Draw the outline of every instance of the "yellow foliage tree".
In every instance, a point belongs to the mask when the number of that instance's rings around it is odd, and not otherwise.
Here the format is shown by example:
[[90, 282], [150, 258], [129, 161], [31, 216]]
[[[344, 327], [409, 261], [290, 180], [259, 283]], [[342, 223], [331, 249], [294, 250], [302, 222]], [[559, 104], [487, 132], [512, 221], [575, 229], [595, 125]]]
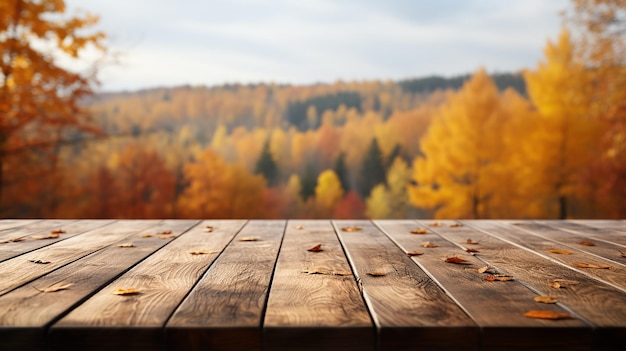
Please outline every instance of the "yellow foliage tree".
[[321, 212], [329, 216], [332, 212], [335, 206], [342, 198], [344, 194], [344, 191], [338, 176], [333, 170], [324, 170], [318, 177], [315, 189], [315, 200]]

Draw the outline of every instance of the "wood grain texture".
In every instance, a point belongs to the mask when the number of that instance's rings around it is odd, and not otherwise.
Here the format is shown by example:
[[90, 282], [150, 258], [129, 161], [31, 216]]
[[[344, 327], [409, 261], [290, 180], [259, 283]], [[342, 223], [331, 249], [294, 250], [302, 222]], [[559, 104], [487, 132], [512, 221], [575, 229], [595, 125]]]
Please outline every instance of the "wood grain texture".
[[[32, 233], [29, 225], [23, 226], [11, 231], [10, 237], [14, 238], [18, 237], [22, 239], [21, 241], [11, 242], [0, 244], [0, 262], [4, 261], [58, 242], [62, 241], [91, 230], [113, 223], [111, 220], [84, 220], [80, 221], [50, 221], [51, 225], [49, 225], [44, 229], [42, 223], [36, 223], [38, 229]], [[33, 236], [50, 234], [52, 230], [57, 230], [62, 229], [66, 233], [59, 234], [59, 238], [53, 238], [38, 240]]]
[[29, 225], [39, 222], [43, 221], [39, 219], [3, 219], [1, 220], [0, 221], [0, 232], [6, 229], [12, 229]]
[[[304, 270], [322, 270], [328, 272], [350, 272], [350, 267], [330, 221], [289, 221], [276, 266], [264, 322], [264, 350], [272, 351], [285, 350], [370, 350], [374, 351], [375, 341], [375, 330], [367, 309], [357, 286], [353, 275], [344, 276], [329, 274], [306, 274]], [[319, 244], [323, 251], [315, 252], [306, 251]]]
[[[439, 230], [439, 234], [454, 242], [462, 242], [469, 237], [480, 242], [481, 252], [481, 258], [493, 266], [507, 272], [539, 294], [552, 296], [562, 303], [563, 307], [573, 311], [574, 315], [587, 321], [593, 325], [593, 350], [599, 350], [611, 349], [604, 346], [614, 344], [626, 346], [626, 333], [614, 333], [615, 329], [623, 331], [626, 326], [626, 295], [622, 292], [587, 275], [546, 257], [536, 254], [533, 250], [497, 239], [515, 231], [510, 228], [500, 226], [491, 221], [463, 221], [466, 225], [460, 230]], [[548, 285], [556, 279], [563, 279], [578, 283], [563, 289], [554, 289]], [[590, 349], [589, 342], [582, 340], [574, 345], [568, 345], [569, 340], [559, 341], [572, 349]], [[587, 333], [580, 332], [578, 339], [588, 337]], [[523, 239], [525, 234], [518, 233]]]
[[[168, 348], [172, 350], [262, 350], [261, 325], [271, 278], [283, 236], [286, 221], [251, 221], [246, 225], [202, 278], [172, 316], [166, 327]], [[257, 237], [258, 241], [239, 241], [247, 237]]]
[[603, 241], [626, 248], [626, 223], [622, 221], [581, 220], [553, 221], [536, 221], [539, 223], [570, 232], [587, 236], [596, 240]]
[[[73, 262], [1, 297], [0, 306], [12, 306], [7, 309], [0, 309], [0, 349], [5, 350], [19, 349], [24, 350], [41, 350], [46, 343], [47, 326], [51, 323], [116, 277], [170, 241], [157, 238], [140, 239], [136, 232], [132, 234], [95, 253]], [[73, 284], [68, 290], [64, 290], [53, 293], [43, 293], [38, 290], [60, 282]], [[166, 224], [175, 233], [184, 232], [197, 221], [177, 221], [179, 222]], [[134, 248], [123, 248], [116, 245], [134, 241]], [[146, 229], [148, 231], [157, 231], [163, 228], [163, 224]], [[5, 329], [8, 327], [20, 327], [13, 329]]]
[[[590, 328], [583, 322], [577, 319], [554, 321], [528, 318], [523, 315], [528, 311], [535, 309], [551, 310], [558, 313], [569, 312], [558, 305], [541, 305], [533, 300], [538, 295], [518, 281], [492, 282], [483, 279], [490, 274], [479, 273], [476, 269], [489, 265], [482, 260], [484, 245], [473, 236], [468, 234], [465, 240], [449, 241], [441, 237], [437, 232], [462, 232], [466, 230], [462, 227], [450, 227], [455, 222], [437, 221], [442, 226], [429, 226], [430, 222], [396, 221], [375, 221], [397, 244], [407, 251], [419, 248], [424, 254], [412, 258], [458, 303], [462, 306], [481, 328], [482, 333], [481, 350], [508, 350], [517, 348], [533, 350], [552, 350], [559, 341], [554, 340], [578, 340], [577, 336], [581, 331], [590, 334]], [[444, 262], [448, 257], [458, 257], [466, 260], [472, 265], [458, 265]], [[410, 234], [410, 229], [417, 228], [427, 228], [429, 234], [421, 235]], [[431, 241], [439, 246], [431, 249], [420, 248], [419, 244], [425, 241]], [[481, 251], [472, 255], [465, 252], [466, 247]], [[467, 244], [468, 239], [480, 243], [475, 245]]]
[[[164, 339], [163, 327], [169, 317], [180, 302], [235, 234], [246, 221], [204, 221], [182, 235], [172, 226], [167, 227], [177, 237], [161, 249], [109, 284], [52, 326], [50, 333], [52, 350], [158, 350], [162, 348]], [[120, 296], [112, 293], [116, 288], [129, 289], [137, 289], [140, 293], [136, 295]], [[189, 253], [196, 250], [218, 251], [216, 253], [193, 255]], [[212, 232], [205, 231], [208, 224], [214, 228]]]
[[[477, 350], [479, 345], [479, 329], [466, 313], [403, 252], [369, 221], [332, 221], [358, 280], [362, 285], [362, 293], [378, 329], [378, 350]], [[342, 227], [361, 226], [361, 230], [351, 232], [341, 231]], [[366, 273], [381, 272], [385, 276], [375, 277]]]
[[[93, 253], [130, 234], [146, 227], [148, 221], [122, 221], [114, 226], [105, 226], [87, 232], [79, 236], [75, 236], [0, 263], [0, 296], [18, 287], [80, 258]], [[47, 264], [37, 264], [29, 261], [43, 260], [51, 262]]]

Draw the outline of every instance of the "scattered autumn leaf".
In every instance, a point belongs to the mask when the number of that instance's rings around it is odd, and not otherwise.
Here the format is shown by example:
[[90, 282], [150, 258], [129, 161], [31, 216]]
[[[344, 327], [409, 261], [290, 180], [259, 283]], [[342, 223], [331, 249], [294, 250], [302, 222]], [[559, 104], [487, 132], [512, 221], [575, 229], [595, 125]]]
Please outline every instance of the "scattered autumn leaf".
[[37, 240], [54, 239], [59, 238], [59, 234], [49, 233], [50, 234], [33, 235], [32, 238]]
[[407, 254], [409, 257], [422, 255], [423, 253], [424, 252], [412, 251], [410, 252], [407, 253]]
[[549, 304], [553, 304], [557, 302], [558, 301], [554, 298], [547, 296], [536, 296], [535, 298], [534, 296], [534, 301], [541, 303]]
[[302, 271], [302, 273], [313, 274], [319, 274], [326, 275], [330, 274], [330, 272], [325, 270], [318, 269], [314, 269], [312, 270], [306, 270]]
[[172, 230], [165, 230], [160, 232], [156, 233], [158, 234], [162, 234], [165, 235], [172, 234]]
[[153, 235], [148, 233], [144, 234], [141, 234], [140, 237], [143, 238], [149, 238], [153, 237]]
[[440, 227], [443, 225], [439, 222], [436, 221], [430, 224], [428, 224], [432, 227]]
[[557, 312], [549, 310], [530, 310], [523, 315], [528, 318], [547, 319], [553, 320], [566, 319], [571, 319], [572, 317], [569, 313], [565, 313]]
[[569, 286], [579, 284], [579, 282], [578, 281], [562, 279], [556, 279], [549, 283], [550, 288], [551, 287], [557, 289], [562, 288], [566, 288]]
[[565, 250], [554, 249], [550, 249], [549, 252], [557, 254], [570, 255], [572, 254], [572, 252]]
[[158, 238], [165, 239], [175, 238], [176, 236], [170, 233], [162, 233], [158, 235]]
[[297, 225], [295, 228], [298, 230], [302, 230], [305, 228], [301, 225]]
[[121, 288], [117, 288], [111, 293], [115, 295], [125, 296], [132, 295], [136, 295], [140, 293], [140, 291], [136, 289], [132, 288], [125, 289]]
[[373, 277], [379, 277], [386, 276], [387, 274], [383, 272], [373, 271], [375, 272], [369, 272], [365, 274], [372, 276]]
[[250, 242], [257, 241], [261, 240], [257, 237], [243, 237], [238, 240], [244, 242]]
[[16, 238], [12, 238], [2, 241], [0, 241], [0, 244], [3, 244], [13, 242], [19, 242], [25, 240], [21, 237], [14, 237]]
[[453, 223], [448, 226], [450, 227], [461, 227], [464, 225], [461, 223]]
[[60, 291], [61, 290], [65, 290], [70, 289], [68, 288], [74, 284], [70, 283], [58, 283], [44, 289], [41, 289], [35, 288], [41, 292], [47, 293]]
[[347, 276], [352, 275], [352, 272], [350, 271], [333, 271], [332, 274], [334, 275], [343, 276]]
[[57, 230], [53, 230], [49, 233], [54, 234], [62, 234], [66, 233], [66, 231], [62, 229], [55, 229]]
[[434, 248], [439, 246], [435, 244], [434, 244], [429, 241], [428, 241], [426, 242], [425, 242], [419, 245], [422, 247], [427, 248]]
[[196, 250], [194, 251], [193, 251], [188, 252], [192, 255], [197, 255], [212, 254], [217, 253], [220, 251], [214, 250]]
[[549, 286], [556, 289], [562, 288], [566, 288], [566, 286], [562, 286], [559, 282], [551, 282], [550, 281]]
[[572, 265], [581, 268], [602, 269], [610, 269], [610, 266], [602, 265], [598, 265], [589, 263], [573, 262]]
[[483, 266], [485, 267], [478, 268], [477, 271], [479, 273], [483, 273], [487, 272], [488, 269], [489, 271], [489, 266]]
[[214, 231], [214, 227], [212, 226], [206, 226], [205, 228], [205, 232], [212, 232]]
[[51, 263], [50, 261], [42, 260], [36, 259], [38, 260], [27, 260], [30, 262], [38, 264], [47, 264]]
[[456, 256], [452, 256], [454, 257], [450, 257], [446, 258], [445, 262], [447, 263], [462, 264], [471, 264], [470, 262], [464, 259], [460, 258]]
[[479, 253], [480, 251], [476, 249], [470, 248], [466, 248], [466, 250], [465, 251], [469, 253]]
[[582, 241], [578, 243], [581, 245], [586, 246], [595, 246], [595, 243], [588, 241]]
[[417, 228], [412, 230], [411, 229], [410, 233], [415, 234], [427, 234], [427, 230], [423, 228]]
[[123, 243], [116, 246], [124, 248], [130, 248], [136, 246], [132, 243]]
[[471, 239], [467, 239], [466, 242], [468, 244], [473, 245], [477, 245], [480, 243], [476, 241], [475, 241], [470, 238]]
[[626, 252], [624, 252], [620, 251], [621, 258], [622, 257], [626, 257]]
[[362, 227], [358, 226], [348, 226], [350, 227], [345, 227], [341, 228], [342, 231], [349, 232], [354, 232], [362, 230]]
[[484, 280], [491, 281], [513, 281], [514, 279], [514, 277], [508, 275], [500, 274], [495, 274], [491, 275], [485, 276]]
[[324, 251], [321, 248], [322, 244], [318, 244], [308, 249], [306, 250], [312, 252], [317, 252]]

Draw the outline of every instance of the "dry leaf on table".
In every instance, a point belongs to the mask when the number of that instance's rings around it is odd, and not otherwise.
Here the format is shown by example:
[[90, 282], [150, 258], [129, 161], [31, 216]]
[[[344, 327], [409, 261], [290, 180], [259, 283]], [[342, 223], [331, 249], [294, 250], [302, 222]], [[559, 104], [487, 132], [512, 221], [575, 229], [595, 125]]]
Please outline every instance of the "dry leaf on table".
[[453, 223], [448, 226], [450, 227], [461, 227], [464, 225], [461, 223]]
[[332, 271], [334, 272], [330, 272], [334, 275], [343, 276], [347, 276], [352, 275], [352, 272], [350, 271]]
[[57, 230], [53, 230], [49, 233], [54, 234], [62, 234], [66, 233], [66, 231], [62, 229], [55, 229]]
[[573, 318], [569, 313], [565, 313], [557, 312], [549, 310], [532, 310], [525, 313], [524, 316], [528, 318], [546, 319], [555, 320], [565, 319], [569, 319]]
[[480, 243], [476, 241], [475, 241], [470, 238], [471, 239], [467, 239], [466, 242], [466, 244], [474, 245], [478, 245]]
[[379, 272], [375, 271], [374, 272], [370, 272], [366, 273], [368, 275], [374, 277], [379, 277], [386, 276], [387, 274], [383, 272]]
[[59, 234], [50, 233], [48, 234], [43, 234], [30, 236], [34, 239], [39, 240], [50, 239], [54, 239], [59, 238]]
[[306, 270], [302, 271], [302, 273], [313, 274], [317, 274], [326, 275], [330, 274], [330, 272], [325, 270], [317, 269], [312, 269], [310, 270]]
[[491, 282], [498, 281], [513, 281], [514, 279], [514, 277], [508, 275], [500, 274], [492, 274], [494, 275], [489, 275], [484, 278], [484, 280], [489, 281], [493, 281]]
[[432, 227], [440, 227], [443, 225], [439, 222], [436, 221], [430, 224], [428, 224]]
[[471, 264], [470, 262], [464, 259], [454, 256], [452, 257], [450, 257], [446, 258], [445, 262], [447, 263], [460, 264], [464, 264], [466, 265]]
[[582, 241], [578, 243], [581, 245], [586, 246], [595, 246], [595, 243], [588, 241]]
[[321, 248], [322, 244], [318, 244], [308, 249], [307, 250], [307, 251], [314, 252], [319, 252], [324, 250], [322, 249]]
[[566, 250], [554, 249], [549, 249], [548, 251], [552, 253], [559, 254], [567, 255], [571, 255], [573, 253], [571, 252]]
[[553, 304], [557, 302], [558, 301], [554, 298], [547, 296], [536, 296], [535, 298], [534, 296], [534, 301], [541, 303], [549, 304]]
[[123, 244], [119, 244], [116, 246], [123, 248], [131, 248], [135, 246], [133, 243], [121, 243]]
[[418, 256], [423, 254], [423, 252], [413, 251], [407, 253], [407, 256], [411, 257], [414, 256]]
[[188, 252], [192, 255], [197, 255], [212, 254], [217, 253], [220, 251], [214, 250], [196, 250], [194, 251], [193, 251]]
[[577, 262], [573, 262], [572, 265], [581, 268], [602, 269], [610, 269], [610, 266], [603, 265], [599, 265], [588, 263]]
[[151, 234], [141, 234], [140, 237], [143, 238], [150, 238], [154, 236]]
[[410, 233], [415, 234], [427, 234], [427, 229], [421, 228], [415, 228], [417, 229], [412, 229], [410, 232]]
[[470, 248], [466, 248], [466, 250], [465, 251], [469, 253], [479, 253], [480, 251], [476, 249]]
[[68, 288], [74, 284], [70, 283], [58, 283], [44, 289], [41, 289], [35, 288], [41, 292], [47, 293], [56, 292], [61, 290], [65, 290], [70, 289]]
[[51, 263], [50, 261], [42, 260], [36, 259], [38, 260], [27, 260], [30, 262], [38, 264], [47, 264]]
[[422, 247], [427, 248], [434, 248], [439, 246], [435, 244], [434, 244], [429, 241], [428, 241], [426, 242], [425, 242], [419, 245]]
[[351, 226], [347, 227], [342, 227], [341, 230], [347, 232], [354, 232], [362, 230], [362, 227], [358, 226]]
[[175, 238], [176, 236], [170, 233], [169, 234], [167, 233], [163, 233], [158, 235], [158, 238], [165, 239]]
[[298, 225], [294, 228], [298, 230], [302, 230], [305, 228], [301, 225]]
[[125, 296], [132, 295], [136, 295], [140, 293], [140, 291], [136, 289], [132, 288], [122, 289], [124, 288], [117, 288], [111, 293], [115, 295]]
[[239, 241], [244, 242], [250, 242], [257, 241], [261, 240], [257, 237], [243, 237], [239, 239]]

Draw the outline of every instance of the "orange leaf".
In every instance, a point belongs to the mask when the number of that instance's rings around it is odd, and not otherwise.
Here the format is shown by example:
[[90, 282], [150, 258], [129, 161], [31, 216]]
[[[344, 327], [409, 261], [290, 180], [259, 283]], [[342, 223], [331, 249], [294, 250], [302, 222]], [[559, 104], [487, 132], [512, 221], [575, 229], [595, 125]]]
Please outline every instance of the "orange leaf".
[[381, 277], [386, 275], [387, 274], [383, 272], [379, 272], [375, 271], [373, 272], [369, 272], [366, 274], [374, 277]]
[[134, 247], [134, 244], [132, 243], [124, 243], [116, 245], [119, 247], [125, 248], [129, 248]]
[[154, 236], [151, 234], [145, 233], [147, 234], [141, 234], [140, 237], [145, 238], [149, 238]]
[[489, 275], [484, 278], [484, 280], [491, 281], [513, 281], [514, 279], [514, 277], [506, 275], [500, 274], [492, 274], [494, 275]]
[[156, 233], [158, 234], [162, 234], [165, 235], [172, 234], [172, 230], [165, 230], [160, 232]]
[[165, 239], [175, 238], [176, 236], [170, 233], [169, 234], [167, 233], [162, 233], [158, 235], [158, 238]]
[[333, 271], [332, 274], [334, 275], [343, 276], [347, 276], [352, 275], [352, 272], [350, 271]]
[[62, 234], [66, 233], [66, 231], [62, 229], [55, 229], [57, 230], [53, 230], [52, 229], [51, 234]]
[[313, 274], [318, 274], [327, 275], [331, 273], [325, 270], [315, 269], [311, 270], [306, 270], [302, 271], [302, 273]]
[[414, 229], [410, 231], [410, 233], [415, 234], [427, 234], [427, 230], [423, 228], [416, 228], [418, 229]]
[[477, 245], [480, 243], [476, 241], [475, 241], [470, 238], [471, 239], [467, 239], [466, 242], [468, 244], [473, 245]]
[[196, 250], [194, 251], [193, 251], [188, 252], [192, 255], [197, 255], [212, 254], [217, 253], [220, 251], [214, 250]]
[[464, 225], [461, 223], [453, 223], [448, 226], [450, 227], [461, 227]]
[[306, 250], [312, 252], [317, 252], [324, 251], [321, 248], [322, 244], [318, 244], [308, 249]]
[[548, 304], [553, 304], [557, 302], [558, 301], [554, 298], [547, 296], [538, 296], [534, 297], [534, 299], [536, 302]]
[[485, 267], [478, 268], [477, 271], [479, 273], [484, 273], [488, 271], [489, 270], [489, 266], [483, 266]]
[[206, 226], [205, 228], [205, 232], [212, 232], [214, 231], [214, 227], [212, 226]]
[[136, 289], [132, 288], [125, 289], [121, 288], [117, 288], [111, 293], [113, 294], [123, 296], [132, 295], [136, 295], [140, 293], [140, 291]]
[[471, 253], [479, 253], [480, 251], [476, 249], [470, 248], [466, 248], [466, 252]]
[[443, 225], [440, 222], [436, 221], [434, 222], [430, 224], [428, 224], [432, 227], [439, 227]]
[[54, 239], [59, 238], [59, 234], [50, 233], [50, 234], [33, 235], [32, 238], [38, 240], [50, 239]]
[[294, 228], [298, 230], [302, 230], [305, 228], [301, 225], [298, 225]]
[[25, 240], [21, 237], [14, 237], [16, 238], [12, 238], [2, 241], [0, 241], [0, 244], [3, 244], [13, 242], [19, 242]]
[[257, 237], [243, 237], [238, 240], [244, 242], [250, 242], [257, 241], [261, 240]]
[[70, 289], [68, 288], [74, 284], [71, 283], [58, 283], [44, 289], [36, 289], [39, 290], [41, 292], [47, 293], [60, 291], [61, 290], [65, 290]]
[[579, 284], [579, 282], [578, 281], [562, 279], [556, 279], [549, 283], [550, 288], [551, 287], [557, 289], [562, 288], [566, 288], [569, 286]]
[[362, 230], [362, 227], [358, 226], [348, 226], [350, 227], [345, 227], [341, 228], [342, 231], [349, 232], [354, 232]]
[[434, 248], [439, 246], [435, 244], [434, 244], [429, 241], [426, 242], [421, 244], [420, 246], [426, 248]]
[[572, 265], [573, 265], [580, 268], [584, 268], [601, 269], [610, 269], [610, 266], [602, 265], [598, 265], [594, 264], [577, 262], [573, 262]]
[[595, 243], [588, 241], [582, 241], [578, 243], [581, 245], [586, 246], [595, 246]]
[[42, 260], [36, 259], [38, 260], [27, 260], [30, 262], [38, 264], [48, 264], [52, 262], [48, 261]]
[[448, 257], [445, 261], [446, 263], [463, 264], [472, 264], [467, 261], [467, 260], [455, 256], [453, 257]]
[[409, 257], [422, 255], [423, 253], [424, 252], [412, 251], [410, 252], [407, 253], [407, 254]]
[[549, 252], [557, 254], [569, 255], [573, 253], [571, 252], [566, 250], [550, 249]]
[[551, 282], [550, 281], [549, 286], [556, 289], [562, 288], [566, 288], [566, 286], [562, 286], [560, 283], [555, 281], [556, 282]]
[[528, 318], [548, 319], [553, 320], [565, 319], [569, 319], [574, 318], [568, 313], [564, 313], [556, 312], [549, 310], [532, 310], [525, 313], [524, 316]]

